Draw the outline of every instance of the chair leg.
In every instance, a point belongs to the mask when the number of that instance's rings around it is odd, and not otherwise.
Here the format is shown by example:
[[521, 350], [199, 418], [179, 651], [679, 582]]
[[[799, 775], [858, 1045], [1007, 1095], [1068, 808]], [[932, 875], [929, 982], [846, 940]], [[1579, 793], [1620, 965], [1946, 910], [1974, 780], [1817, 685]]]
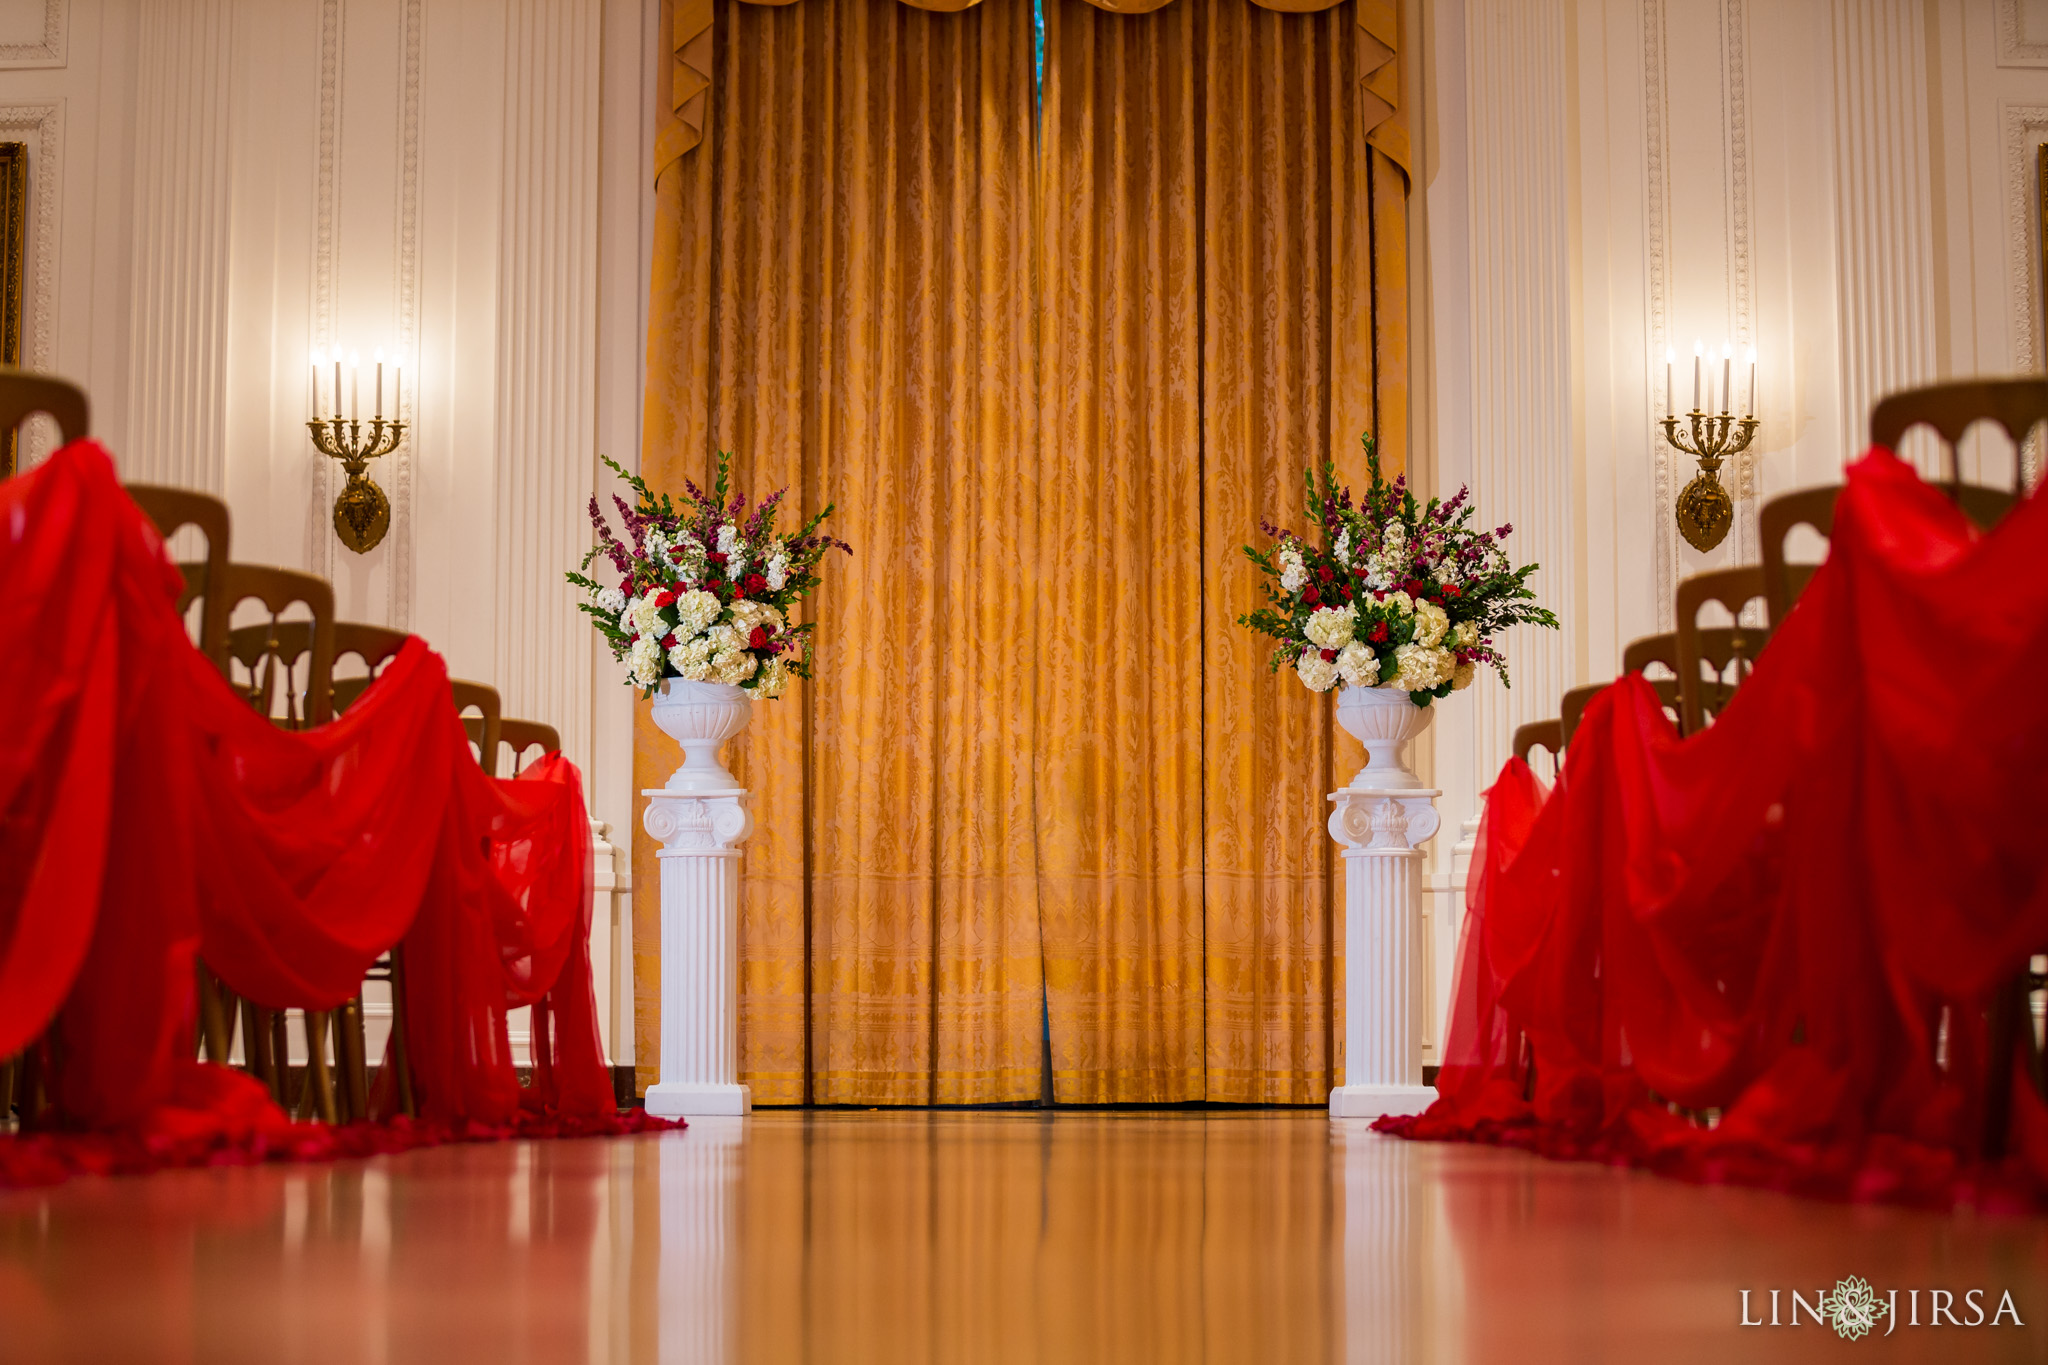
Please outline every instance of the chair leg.
[[408, 1052], [405, 978], [402, 950], [394, 945], [389, 955], [391, 966], [391, 992], [393, 1007], [391, 1044], [389, 1052], [396, 1070], [396, 1086], [401, 1112], [410, 1117], [416, 1117], [418, 1111]]
[[230, 1030], [223, 1005], [221, 988], [203, 962], [195, 963], [198, 991], [202, 1051], [206, 1061], [226, 1065], [231, 1054]]
[[7, 1123], [12, 1113], [17, 1076], [19, 1069], [19, 1058], [11, 1057], [0, 1062], [0, 1124]]
[[365, 1020], [362, 998], [360, 993], [342, 1006], [337, 1016], [337, 1057], [343, 1073], [341, 1079], [348, 1121], [360, 1121], [368, 1117], [368, 1084], [366, 1058]]
[[303, 1033], [307, 1051], [307, 1069], [300, 1097], [299, 1113], [301, 1117], [316, 1117], [330, 1126], [337, 1121], [335, 1093], [327, 1055], [327, 1042], [332, 1011], [305, 1010], [303, 1014]]
[[2027, 973], [2024, 969], [2014, 978], [2001, 984], [1994, 992], [1989, 1009], [1989, 1042], [1986, 1061], [1984, 1119], [1981, 1153], [1988, 1162], [2002, 1159], [2007, 1153], [2011, 1115], [2015, 1048], [2023, 1022], [2031, 1036]]
[[280, 1099], [280, 1084], [272, 1048], [272, 1031], [270, 1027], [270, 1011], [244, 998], [241, 1008], [246, 1070], [265, 1086], [275, 1101]]
[[47, 1102], [43, 1039], [39, 1038], [21, 1054], [19, 1076], [17, 1081], [21, 1131], [27, 1131], [39, 1126]]

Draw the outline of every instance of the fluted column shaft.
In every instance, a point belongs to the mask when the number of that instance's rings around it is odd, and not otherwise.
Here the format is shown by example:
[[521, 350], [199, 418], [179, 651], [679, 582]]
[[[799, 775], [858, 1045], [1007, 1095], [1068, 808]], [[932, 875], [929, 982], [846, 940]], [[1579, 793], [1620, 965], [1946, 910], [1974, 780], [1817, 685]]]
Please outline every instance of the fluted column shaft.
[[746, 1114], [750, 1109], [750, 1089], [738, 1082], [737, 1018], [739, 847], [753, 826], [744, 791], [684, 795], [653, 788], [643, 823], [650, 835], [661, 841], [661, 1034], [660, 1081], [645, 1094], [647, 1112], [660, 1116]]
[[1436, 790], [1351, 788], [1331, 794], [1330, 834], [1344, 846], [1346, 914], [1346, 1082], [1331, 1092], [1331, 1116], [1349, 1118], [1420, 1112], [1436, 1097], [1433, 1089], [1420, 1085], [1418, 933], [1421, 913], [1422, 845], [1437, 832]]

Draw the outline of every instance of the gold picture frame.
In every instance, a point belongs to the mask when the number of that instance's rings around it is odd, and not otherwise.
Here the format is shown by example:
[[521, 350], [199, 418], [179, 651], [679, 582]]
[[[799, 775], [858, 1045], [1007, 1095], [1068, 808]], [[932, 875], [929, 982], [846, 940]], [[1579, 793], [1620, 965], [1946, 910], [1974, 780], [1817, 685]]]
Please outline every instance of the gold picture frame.
[[[28, 148], [23, 142], [0, 142], [0, 365], [19, 367], [22, 362], [24, 267], [26, 241]], [[0, 478], [11, 477], [16, 470], [18, 433], [10, 431], [0, 445]]]

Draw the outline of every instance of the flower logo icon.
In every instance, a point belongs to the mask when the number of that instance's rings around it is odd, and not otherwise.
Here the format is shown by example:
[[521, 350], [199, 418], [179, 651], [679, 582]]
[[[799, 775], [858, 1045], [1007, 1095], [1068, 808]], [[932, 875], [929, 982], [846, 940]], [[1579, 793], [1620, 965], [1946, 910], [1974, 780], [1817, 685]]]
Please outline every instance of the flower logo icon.
[[1832, 1292], [1823, 1296], [1820, 1305], [1822, 1312], [1840, 1337], [1852, 1340], [1859, 1339], [1874, 1328], [1889, 1310], [1887, 1305], [1879, 1300], [1871, 1286], [1862, 1277], [1853, 1276], [1838, 1280]]

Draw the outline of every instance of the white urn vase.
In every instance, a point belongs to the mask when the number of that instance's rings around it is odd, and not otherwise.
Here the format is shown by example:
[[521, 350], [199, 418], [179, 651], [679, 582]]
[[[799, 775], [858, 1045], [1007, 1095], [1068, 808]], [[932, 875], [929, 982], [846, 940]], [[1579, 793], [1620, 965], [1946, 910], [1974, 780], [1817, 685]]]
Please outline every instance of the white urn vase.
[[751, 714], [750, 692], [735, 685], [667, 678], [652, 701], [651, 710], [656, 725], [684, 749], [685, 761], [667, 780], [666, 791], [703, 793], [735, 791], [740, 784], [722, 762], [722, 745], [745, 729]]
[[1434, 709], [1416, 706], [1405, 689], [1390, 687], [1346, 687], [1339, 692], [1336, 713], [1340, 725], [1364, 745], [1369, 759], [1349, 783], [1351, 788], [1390, 790], [1420, 789], [1423, 783], [1404, 761], [1405, 746], [1429, 726]]

